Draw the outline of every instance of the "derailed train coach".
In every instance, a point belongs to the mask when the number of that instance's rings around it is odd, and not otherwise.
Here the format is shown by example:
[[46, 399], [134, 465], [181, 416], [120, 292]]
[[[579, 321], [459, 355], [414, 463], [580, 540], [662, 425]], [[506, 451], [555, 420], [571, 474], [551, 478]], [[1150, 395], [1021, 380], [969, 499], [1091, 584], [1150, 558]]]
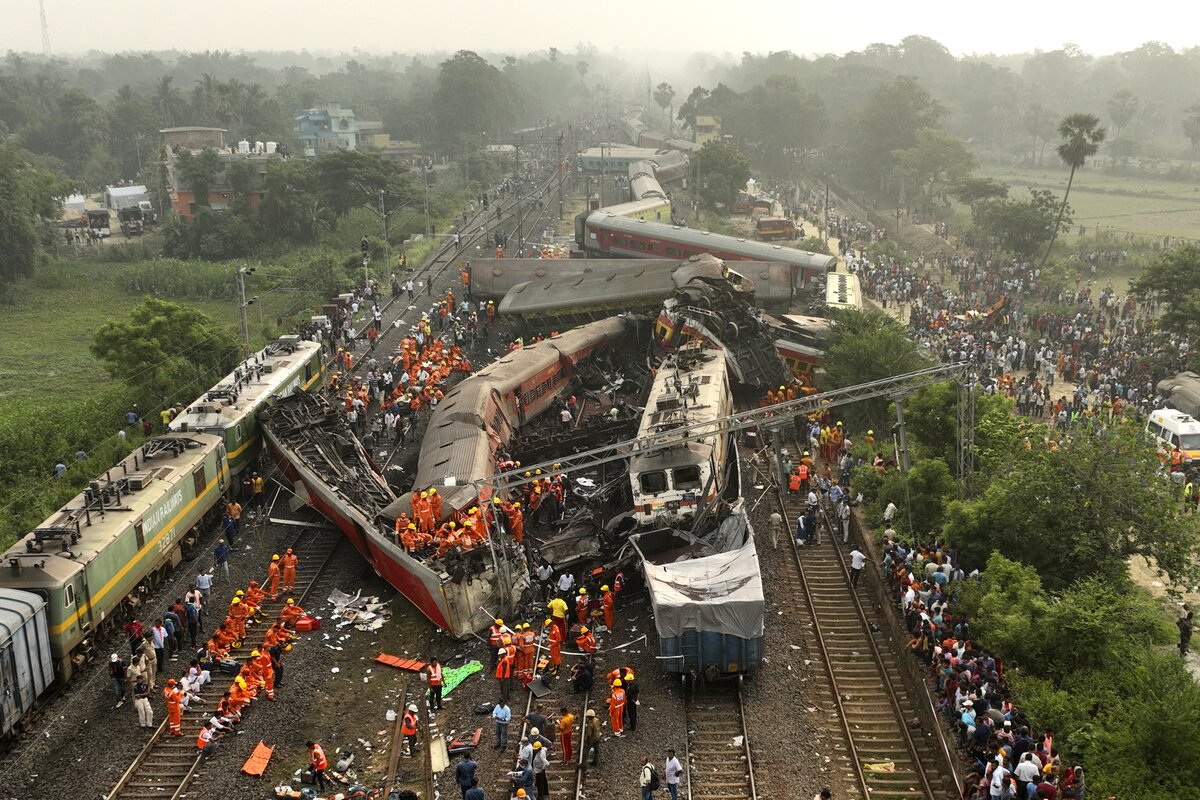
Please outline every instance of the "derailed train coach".
[[642, 558], [642, 566], [654, 613], [660, 659], [666, 672], [711, 681], [754, 672], [762, 663], [765, 616], [765, 602], [760, 568], [752, 529], [743, 508], [723, 519], [714, 537], [721, 545], [681, 541], [679, 532], [660, 530], [631, 536]]
[[30, 592], [0, 588], [0, 740], [20, 730], [21, 721], [55, 679], [53, 658], [51, 654], [46, 600]]

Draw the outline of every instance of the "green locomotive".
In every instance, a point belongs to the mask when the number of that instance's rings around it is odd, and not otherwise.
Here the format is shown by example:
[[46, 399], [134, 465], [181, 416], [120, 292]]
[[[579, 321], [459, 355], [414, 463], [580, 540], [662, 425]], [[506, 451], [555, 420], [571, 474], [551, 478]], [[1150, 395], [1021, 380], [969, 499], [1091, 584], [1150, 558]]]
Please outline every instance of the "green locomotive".
[[126, 613], [135, 616], [140, 600], [183, 555], [195, 541], [194, 530], [220, 513], [229, 478], [224, 441], [218, 436], [196, 432], [170, 433], [148, 440], [3, 554], [3, 587], [34, 593], [46, 601], [50, 644], [57, 678], [63, 682], [90, 657], [97, 637], [124, 621]]

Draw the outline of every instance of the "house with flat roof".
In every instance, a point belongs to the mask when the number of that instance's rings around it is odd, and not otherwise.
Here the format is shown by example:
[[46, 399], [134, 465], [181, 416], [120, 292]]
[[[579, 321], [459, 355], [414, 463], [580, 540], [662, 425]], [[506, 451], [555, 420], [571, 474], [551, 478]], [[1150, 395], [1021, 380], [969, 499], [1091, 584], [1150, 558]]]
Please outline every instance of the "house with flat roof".
[[331, 102], [295, 112], [294, 132], [306, 154], [317, 155], [338, 150], [357, 150], [359, 143], [359, 127], [353, 110], [342, 108], [340, 102]]

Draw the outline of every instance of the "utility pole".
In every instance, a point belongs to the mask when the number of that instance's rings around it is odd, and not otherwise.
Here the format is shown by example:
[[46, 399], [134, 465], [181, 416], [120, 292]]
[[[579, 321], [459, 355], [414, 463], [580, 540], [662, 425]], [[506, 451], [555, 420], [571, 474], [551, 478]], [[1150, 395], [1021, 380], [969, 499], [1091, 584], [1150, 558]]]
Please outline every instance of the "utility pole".
[[256, 296], [247, 301], [245, 293], [245, 275], [253, 273], [256, 268], [239, 267], [235, 273], [238, 295], [238, 303], [241, 332], [241, 346], [243, 361], [249, 356], [249, 334], [246, 308], [258, 300]]
[[432, 237], [432, 233], [430, 224], [428, 192], [429, 186], [429, 169], [424, 161], [422, 165], [424, 199], [423, 204], [424, 226], [424, 234], [427, 239]]
[[556, 140], [556, 168], [558, 172], [558, 201], [559, 211], [558, 218], [561, 220], [563, 216], [563, 194], [564, 166], [562, 158], [562, 149], [564, 138], [561, 132]]
[[384, 272], [388, 271], [390, 267], [388, 232], [387, 222], [388, 216], [386, 212], [385, 195], [385, 191], [381, 189], [379, 192], [379, 211], [380, 215], [384, 253]]
[[824, 216], [822, 227], [824, 231], [824, 240], [827, 245], [829, 239], [829, 229], [830, 209], [829, 205], [830, 201], [830, 191], [828, 182], [825, 183], [825, 199], [823, 212]]

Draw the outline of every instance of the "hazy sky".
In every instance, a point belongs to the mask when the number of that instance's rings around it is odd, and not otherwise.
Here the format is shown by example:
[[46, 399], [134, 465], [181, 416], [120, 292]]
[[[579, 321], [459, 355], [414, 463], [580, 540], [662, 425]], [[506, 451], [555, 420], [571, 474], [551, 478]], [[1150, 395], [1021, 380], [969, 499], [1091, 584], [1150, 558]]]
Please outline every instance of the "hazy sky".
[[[44, 0], [54, 52], [186, 49], [349, 51], [356, 48], [377, 52], [468, 49], [520, 52], [553, 46], [570, 53], [578, 42], [590, 42], [603, 49], [739, 52], [790, 49], [802, 54], [841, 53], [874, 42], [895, 43], [908, 34], [924, 34], [940, 41], [956, 54], [1054, 49], [1069, 41], [1097, 54], [1131, 49], [1148, 40], [1159, 40], [1181, 49], [1200, 43], [1200, 12], [1185, 0], [1144, 0], [1130, 7], [1107, 0], [1081, 14], [1081, 4], [1055, 0], [946, 1], [832, 0], [693, 0], [684, 4], [641, 0], [555, 0], [358, 0], [354, 3], [317, 0], [205, 2], [201, 0], [139, 0], [97, 3], [93, 0]], [[41, 51], [41, 37], [37, 0], [0, 0], [0, 50]]]

